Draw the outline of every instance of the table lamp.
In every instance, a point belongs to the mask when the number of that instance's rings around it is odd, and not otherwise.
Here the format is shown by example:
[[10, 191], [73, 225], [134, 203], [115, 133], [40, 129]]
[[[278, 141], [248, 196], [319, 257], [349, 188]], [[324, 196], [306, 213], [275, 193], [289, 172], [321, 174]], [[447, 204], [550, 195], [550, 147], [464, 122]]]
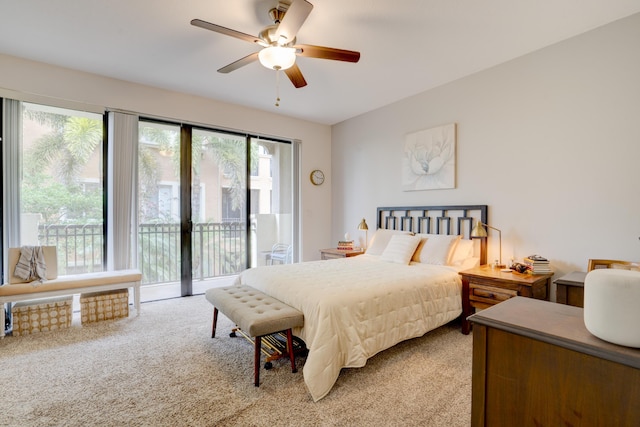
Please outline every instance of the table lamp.
[[363, 218], [359, 225], [358, 226], [358, 230], [364, 230], [365, 232], [365, 242], [364, 249], [366, 250], [368, 242], [368, 226], [364, 218]]
[[473, 238], [487, 238], [488, 234], [486, 228], [489, 228], [495, 230], [499, 233], [499, 263], [498, 268], [505, 268], [505, 266], [502, 262], [501, 255], [502, 255], [501, 244], [501, 230], [487, 224], [478, 221], [472, 231], [470, 237]]

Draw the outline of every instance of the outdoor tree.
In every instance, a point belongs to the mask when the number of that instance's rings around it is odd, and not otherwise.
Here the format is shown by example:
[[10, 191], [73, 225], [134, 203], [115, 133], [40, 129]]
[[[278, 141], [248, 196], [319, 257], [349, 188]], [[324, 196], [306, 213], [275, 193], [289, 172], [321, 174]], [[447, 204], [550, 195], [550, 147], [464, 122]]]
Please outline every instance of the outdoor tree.
[[27, 213], [40, 213], [45, 224], [102, 222], [102, 185], [89, 185], [81, 179], [82, 171], [101, 146], [102, 140], [102, 121], [84, 117], [76, 117], [25, 109], [25, 118], [46, 126], [50, 130], [35, 141], [30, 149], [25, 151], [21, 200], [22, 204], [21, 211]]

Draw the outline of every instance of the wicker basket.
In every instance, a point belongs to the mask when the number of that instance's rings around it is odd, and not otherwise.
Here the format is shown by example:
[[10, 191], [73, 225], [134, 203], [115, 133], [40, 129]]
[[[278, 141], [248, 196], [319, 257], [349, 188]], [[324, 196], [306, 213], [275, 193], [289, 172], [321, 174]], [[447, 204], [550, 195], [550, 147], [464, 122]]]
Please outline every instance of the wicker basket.
[[13, 327], [13, 336], [27, 335], [33, 333], [56, 330], [70, 327], [72, 320], [72, 314], [73, 296], [66, 296], [64, 297], [52, 298], [19, 302], [13, 305], [12, 309]]
[[129, 313], [129, 302], [128, 289], [120, 289], [120, 290], [89, 293], [84, 293], [80, 295], [81, 313], [81, 320], [82, 324], [96, 322], [106, 320], [128, 317]]

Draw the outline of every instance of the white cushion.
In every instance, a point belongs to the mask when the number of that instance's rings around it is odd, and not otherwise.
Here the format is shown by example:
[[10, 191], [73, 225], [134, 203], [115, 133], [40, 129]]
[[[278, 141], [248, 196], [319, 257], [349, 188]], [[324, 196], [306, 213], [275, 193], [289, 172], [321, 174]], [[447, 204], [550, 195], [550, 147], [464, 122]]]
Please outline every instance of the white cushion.
[[36, 293], [84, 288], [103, 285], [122, 284], [126, 287], [133, 286], [133, 282], [139, 282], [143, 276], [139, 270], [131, 269], [127, 270], [122, 270], [98, 272], [59, 276], [56, 279], [48, 280], [41, 284], [35, 286], [30, 283], [19, 283], [0, 286], [0, 296], [18, 295], [22, 295], [30, 293]]
[[421, 240], [420, 237], [411, 235], [401, 235], [398, 234], [391, 236], [390, 240], [380, 257], [381, 260], [402, 264], [408, 264], [411, 260], [412, 256]]
[[382, 255], [383, 252], [392, 236], [395, 235], [410, 235], [411, 233], [407, 231], [392, 230], [386, 229], [378, 229], [372, 238], [371, 242], [366, 251], [367, 254], [372, 255]]
[[596, 269], [587, 274], [584, 285], [584, 322], [587, 330], [599, 338], [612, 343], [631, 347], [640, 348], [640, 311], [637, 306], [640, 299], [640, 272], [616, 269]]
[[460, 235], [423, 234], [415, 234], [421, 238], [421, 241], [413, 256], [413, 261], [421, 263], [440, 265], [449, 265], [455, 247], [460, 239]]

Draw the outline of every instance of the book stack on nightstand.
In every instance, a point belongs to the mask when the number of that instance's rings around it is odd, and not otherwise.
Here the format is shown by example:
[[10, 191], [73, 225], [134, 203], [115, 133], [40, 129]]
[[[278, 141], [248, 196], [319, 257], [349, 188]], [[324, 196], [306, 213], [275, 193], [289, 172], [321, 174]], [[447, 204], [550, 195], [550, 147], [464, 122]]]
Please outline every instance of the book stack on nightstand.
[[550, 263], [549, 263], [548, 259], [538, 255], [531, 255], [531, 256], [524, 258], [524, 262], [528, 267], [530, 273], [535, 275], [538, 274], [546, 274], [553, 273], [550, 267]]
[[340, 240], [338, 243], [337, 249], [340, 250], [346, 250], [351, 251], [349, 250], [354, 250], [354, 241], [352, 240]]

